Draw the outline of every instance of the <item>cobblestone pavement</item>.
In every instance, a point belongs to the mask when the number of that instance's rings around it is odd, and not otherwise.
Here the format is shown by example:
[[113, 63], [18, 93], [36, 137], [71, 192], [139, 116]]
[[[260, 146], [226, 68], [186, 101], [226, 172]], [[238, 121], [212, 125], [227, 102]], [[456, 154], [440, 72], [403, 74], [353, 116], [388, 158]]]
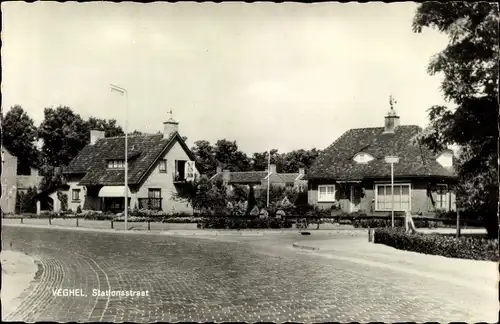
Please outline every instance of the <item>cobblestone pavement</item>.
[[[65, 321], [153, 322], [157, 321], [176, 322], [186, 321], [205, 322], [242, 321], [299, 322], [351, 321], [360, 322], [379, 321], [390, 322], [413, 321], [463, 322], [494, 321], [482, 308], [483, 297], [480, 292], [434, 279], [342, 260], [336, 260], [301, 253], [291, 248], [291, 243], [303, 237], [297, 234], [256, 237], [230, 237], [192, 238], [161, 235], [110, 233], [14, 227], [3, 227], [2, 247], [28, 253], [41, 260], [43, 271], [17, 310], [2, 319], [26, 321]], [[92, 297], [92, 289], [122, 291], [149, 291], [149, 297]], [[53, 289], [59, 288], [82, 289], [85, 297], [58, 297], [53, 295]], [[354, 236], [338, 233], [338, 244], [349, 245]]]

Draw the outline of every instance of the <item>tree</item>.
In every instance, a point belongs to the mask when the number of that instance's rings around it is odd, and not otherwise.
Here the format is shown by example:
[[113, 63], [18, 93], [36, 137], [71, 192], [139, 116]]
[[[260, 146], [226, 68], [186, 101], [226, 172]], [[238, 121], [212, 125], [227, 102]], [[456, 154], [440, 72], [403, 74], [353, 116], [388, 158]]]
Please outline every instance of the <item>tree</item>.
[[18, 174], [25, 175], [29, 175], [30, 167], [39, 167], [39, 155], [35, 143], [37, 139], [37, 129], [33, 121], [23, 109], [22, 107], [17, 105], [11, 108], [2, 119], [1, 125], [2, 131], [2, 143], [18, 160]]
[[470, 3], [462, 2], [427, 2], [419, 6], [413, 21], [413, 31], [420, 32], [425, 28], [435, 28], [448, 35], [449, 43], [445, 49], [432, 58], [428, 68], [430, 74], [442, 73], [444, 77], [442, 84], [442, 91], [447, 100], [454, 103], [455, 107], [434, 106], [429, 109], [430, 124], [419, 140], [436, 152], [452, 144], [458, 145], [461, 150], [456, 166], [460, 185], [458, 189], [457, 205], [482, 215], [486, 222], [486, 228], [490, 237], [498, 237], [499, 190], [498, 153], [500, 149], [499, 134], [499, 113], [498, 90], [499, 56], [498, 28], [499, 20], [498, 4], [483, 2]]
[[117, 125], [117, 121], [114, 119], [107, 120], [105, 119], [101, 119], [94, 117], [89, 117], [89, 118], [86, 124], [87, 129], [86, 130], [86, 135], [87, 139], [90, 133], [90, 130], [100, 130], [105, 132], [105, 137], [125, 136], [122, 127]]
[[314, 162], [318, 156], [320, 151], [314, 148], [310, 150], [299, 149], [301, 150], [295, 150], [285, 154], [284, 153], [282, 158], [283, 162], [283, 168], [282, 172], [289, 173], [293, 173], [298, 172], [299, 168], [309, 168]]
[[36, 202], [35, 197], [37, 193], [37, 188], [33, 187], [30, 187], [26, 192], [20, 191], [17, 192], [16, 207], [16, 213], [36, 213]]
[[253, 186], [250, 186], [248, 196], [248, 200], [246, 214], [248, 215], [253, 210], [256, 205], [257, 207], [257, 202]]
[[209, 214], [221, 212], [227, 207], [228, 200], [225, 186], [220, 181], [213, 184], [207, 176], [203, 175], [202, 176], [186, 183], [174, 196], [175, 200], [189, 203], [195, 211], [199, 211], [202, 214]]
[[44, 119], [39, 128], [39, 138], [43, 140], [42, 154], [44, 164], [51, 166], [61, 166], [68, 165], [71, 160], [85, 147], [89, 140], [89, 134], [87, 124], [78, 114], [74, 114], [72, 110], [68, 107], [59, 106], [55, 109], [47, 107], [44, 111]]
[[217, 162], [215, 156], [215, 151], [213, 146], [208, 141], [204, 140], [200, 140], [195, 142], [193, 147], [191, 148], [192, 152], [196, 158], [196, 163], [199, 168], [202, 174], [211, 175], [215, 174], [217, 166]]
[[216, 161], [222, 165], [223, 167], [228, 169], [231, 171], [251, 171], [251, 165], [250, 160], [245, 153], [239, 150], [236, 141], [229, 141], [224, 139], [216, 142], [214, 149], [214, 154]]

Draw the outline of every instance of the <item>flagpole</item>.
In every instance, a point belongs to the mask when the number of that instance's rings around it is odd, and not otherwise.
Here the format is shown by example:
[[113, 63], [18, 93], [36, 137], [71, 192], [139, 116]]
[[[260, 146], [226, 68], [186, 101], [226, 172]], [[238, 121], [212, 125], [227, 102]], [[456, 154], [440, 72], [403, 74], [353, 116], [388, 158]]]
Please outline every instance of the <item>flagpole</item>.
[[270, 160], [271, 152], [269, 149], [268, 154], [268, 166], [267, 185], [267, 206], [269, 209], [269, 202], [270, 184], [270, 164], [271, 158]]

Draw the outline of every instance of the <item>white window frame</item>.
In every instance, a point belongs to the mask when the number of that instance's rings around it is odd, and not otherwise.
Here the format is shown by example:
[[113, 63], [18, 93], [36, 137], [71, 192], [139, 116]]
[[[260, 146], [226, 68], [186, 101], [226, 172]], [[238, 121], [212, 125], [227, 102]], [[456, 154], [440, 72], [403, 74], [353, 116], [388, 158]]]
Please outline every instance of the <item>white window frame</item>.
[[[335, 196], [336, 198], [336, 188], [335, 184], [329, 184], [327, 185], [318, 185], [318, 202], [334, 202], [336, 201]], [[328, 197], [322, 197], [321, 194], [321, 188], [326, 188], [326, 196]], [[328, 195], [328, 189], [329, 187], [333, 187], [333, 193], [332, 195]]]
[[[393, 209], [390, 207], [387, 209], [380, 209], [378, 206], [378, 188], [381, 187], [391, 187], [391, 183], [387, 183], [383, 182], [385, 183], [376, 183], [375, 186], [374, 190], [375, 206], [375, 211], [390, 211]], [[412, 203], [412, 188], [411, 183], [394, 183], [394, 187], [400, 187], [407, 186], [409, 189], [409, 207], [411, 211]], [[399, 210], [395, 207], [394, 211], [407, 211], [405, 210]], [[402, 190], [399, 191], [402, 192]]]
[[[436, 210], [437, 209], [445, 210], [448, 211], [449, 209], [449, 198], [450, 200], [448, 186], [447, 184], [437, 184], [436, 187], [436, 205], [439, 203], [439, 206], [436, 206]], [[445, 202], [445, 206], [443, 207], [441, 203], [441, 199], [438, 203], [438, 198], [440, 197], [445, 197], [444, 202]], [[445, 194], [440, 194], [439, 187], [444, 187]]]
[[[160, 159], [159, 166], [159, 172], [162, 173], [167, 173], [167, 160], [165, 159], [161, 160]], [[162, 165], [164, 165], [164, 168], [162, 168]]]

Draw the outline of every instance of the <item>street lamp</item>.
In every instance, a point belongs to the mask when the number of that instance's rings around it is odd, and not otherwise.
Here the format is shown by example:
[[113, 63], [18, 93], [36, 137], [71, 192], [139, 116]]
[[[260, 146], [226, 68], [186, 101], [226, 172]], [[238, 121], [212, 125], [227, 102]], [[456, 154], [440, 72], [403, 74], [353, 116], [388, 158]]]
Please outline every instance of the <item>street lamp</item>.
[[395, 156], [386, 156], [385, 158], [385, 162], [390, 164], [391, 166], [391, 189], [392, 203], [391, 219], [392, 227], [394, 227], [394, 164], [399, 162], [399, 158]]
[[270, 160], [271, 152], [269, 149], [268, 156], [268, 165], [267, 167], [268, 171], [267, 180], [267, 208], [269, 208], [269, 202], [270, 196], [269, 198], [270, 192]]
[[128, 132], [127, 128], [128, 120], [127, 114], [128, 108], [128, 93], [126, 89], [112, 84], [110, 84], [110, 88], [112, 92], [117, 92], [125, 97], [125, 128], [124, 133], [125, 131], [125, 159], [124, 163], [125, 171], [124, 180], [125, 192], [124, 197], [125, 195], [125, 219], [124, 217], [125, 225], [125, 230], [128, 230], [128, 173], [128, 136], [127, 132]]

